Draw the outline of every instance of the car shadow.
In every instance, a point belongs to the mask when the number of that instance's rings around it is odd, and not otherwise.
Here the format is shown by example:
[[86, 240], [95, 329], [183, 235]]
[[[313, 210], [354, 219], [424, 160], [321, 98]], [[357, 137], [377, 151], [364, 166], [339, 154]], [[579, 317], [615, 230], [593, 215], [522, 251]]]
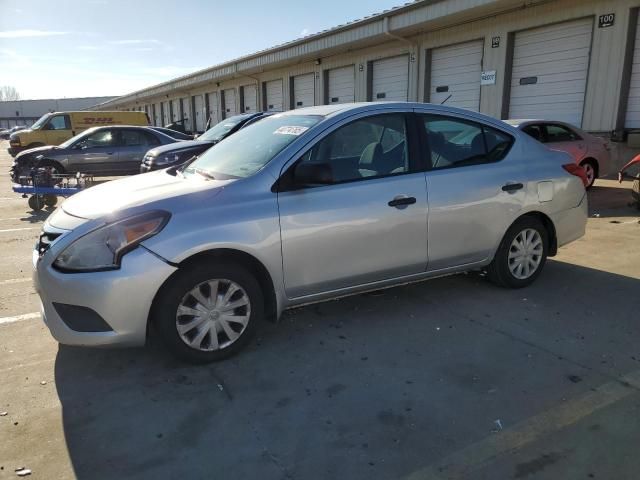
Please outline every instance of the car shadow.
[[[78, 479], [213, 478], [213, 472], [219, 478], [398, 478], [440, 460], [446, 455], [490, 434], [495, 417], [517, 422], [604, 381], [602, 375], [620, 375], [639, 365], [629, 358], [636, 354], [640, 336], [636, 324], [640, 280], [551, 260], [539, 280], [525, 291], [495, 288], [478, 274], [459, 275], [355, 296], [287, 311], [278, 324], [262, 323], [252, 343], [238, 355], [219, 363], [199, 366], [186, 365], [173, 359], [155, 339], [149, 347], [125, 350], [60, 347], [55, 362], [55, 382], [62, 409], [62, 421], [69, 455]], [[569, 374], [586, 379], [579, 384], [565, 380]], [[587, 302], [598, 297], [607, 301]]]
[[622, 186], [616, 187], [594, 185], [588, 192], [589, 208], [589, 217], [596, 217], [605, 218], [614, 217], [636, 217], [640, 216], [640, 212], [633, 202], [631, 191], [631, 182], [623, 182]]
[[29, 223], [34, 224], [43, 222], [52, 214], [56, 207], [46, 207], [42, 210], [36, 211], [32, 210], [26, 213], [26, 216], [20, 217], [20, 221]]

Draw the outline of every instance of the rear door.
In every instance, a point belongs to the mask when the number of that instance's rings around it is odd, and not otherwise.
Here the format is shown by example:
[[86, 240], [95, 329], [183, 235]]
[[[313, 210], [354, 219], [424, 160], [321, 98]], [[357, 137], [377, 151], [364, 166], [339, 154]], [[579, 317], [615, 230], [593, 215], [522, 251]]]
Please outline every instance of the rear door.
[[429, 196], [429, 219], [428, 223], [429, 241], [429, 270], [434, 271], [482, 262], [489, 258], [509, 226], [521, 211], [525, 196], [525, 169], [517, 157], [508, 155], [513, 139], [511, 135], [494, 128], [460, 117], [427, 113], [420, 115], [420, 124], [423, 129], [423, 151], [430, 168], [425, 174]]
[[51, 117], [44, 128], [47, 144], [52, 145], [58, 145], [73, 136], [70, 118], [68, 114], [59, 114]]
[[146, 152], [155, 146], [159, 145], [160, 141], [152, 133], [137, 129], [121, 129], [119, 132], [119, 143], [117, 162], [112, 166], [111, 170], [120, 174], [130, 174], [139, 173], [141, 164], [144, 156]]
[[99, 174], [110, 170], [117, 161], [118, 157], [116, 132], [109, 128], [96, 131], [74, 145], [72, 152], [68, 157], [68, 169], [70, 173], [78, 172], [85, 173]]
[[[427, 195], [424, 175], [414, 162], [409, 139], [410, 125], [404, 112], [363, 117], [339, 127], [314, 144], [283, 176], [282, 185], [291, 185], [278, 193], [286, 295], [291, 298], [306, 296], [354, 286], [424, 272], [427, 264]], [[327, 163], [333, 171], [333, 183], [319, 186], [296, 185], [294, 167], [304, 163]]]

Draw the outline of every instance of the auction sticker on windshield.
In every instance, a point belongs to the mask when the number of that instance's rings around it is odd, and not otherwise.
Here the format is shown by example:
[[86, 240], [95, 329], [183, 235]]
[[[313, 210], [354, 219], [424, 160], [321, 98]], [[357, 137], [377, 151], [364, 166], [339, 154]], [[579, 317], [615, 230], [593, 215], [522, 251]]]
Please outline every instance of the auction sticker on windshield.
[[275, 130], [273, 134], [292, 135], [298, 136], [308, 130], [308, 127], [300, 126], [282, 126]]

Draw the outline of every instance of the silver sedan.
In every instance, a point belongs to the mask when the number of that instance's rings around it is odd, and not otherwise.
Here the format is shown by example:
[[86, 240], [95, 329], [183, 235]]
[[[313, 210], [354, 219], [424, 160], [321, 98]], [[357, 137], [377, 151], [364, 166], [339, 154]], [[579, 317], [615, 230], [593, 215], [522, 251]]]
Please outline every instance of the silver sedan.
[[483, 115], [450, 107], [407, 103], [364, 103], [314, 107], [278, 114], [245, 128], [185, 166], [132, 177], [93, 187], [68, 199], [48, 220], [33, 255], [35, 285], [42, 301], [43, 318], [58, 342], [77, 345], [143, 345], [151, 322], [172, 352], [190, 361], [205, 362], [223, 358], [244, 347], [260, 320], [277, 318], [288, 307], [469, 270], [485, 270], [495, 284], [516, 289], [530, 285], [541, 273], [547, 257], [585, 233], [587, 202], [581, 170], [567, 154], [549, 150], [519, 130]]

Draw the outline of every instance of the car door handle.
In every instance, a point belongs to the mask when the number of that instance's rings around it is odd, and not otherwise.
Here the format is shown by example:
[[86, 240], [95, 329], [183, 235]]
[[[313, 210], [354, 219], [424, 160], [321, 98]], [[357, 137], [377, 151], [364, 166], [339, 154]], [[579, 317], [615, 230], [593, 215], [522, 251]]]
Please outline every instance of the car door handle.
[[115, 153], [113, 152], [106, 152], [107, 155], [112, 155]]
[[523, 188], [523, 184], [521, 183], [509, 183], [502, 186], [502, 190], [506, 192], [511, 192], [519, 190]]
[[387, 203], [391, 207], [398, 207], [410, 205], [416, 203], [416, 197], [398, 196], [392, 200]]

